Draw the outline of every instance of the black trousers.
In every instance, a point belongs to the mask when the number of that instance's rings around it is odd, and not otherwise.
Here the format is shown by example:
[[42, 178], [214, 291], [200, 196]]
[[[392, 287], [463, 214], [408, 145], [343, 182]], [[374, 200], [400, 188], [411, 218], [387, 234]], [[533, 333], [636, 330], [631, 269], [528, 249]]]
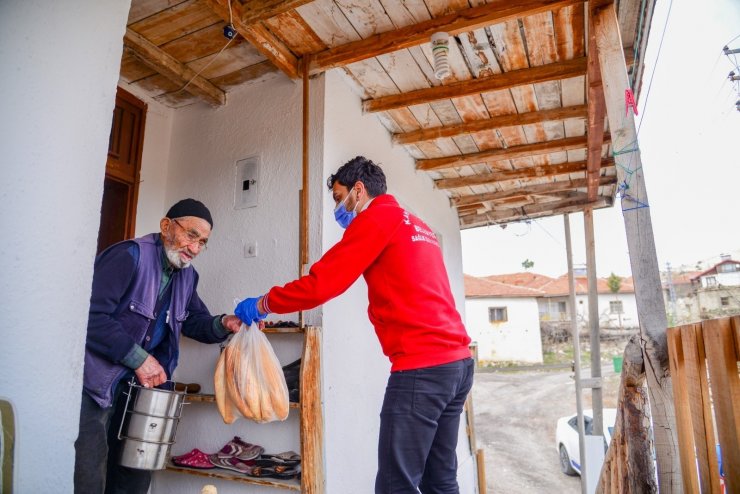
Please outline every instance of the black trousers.
[[457, 479], [457, 458], [456, 451], [461, 413], [467, 396], [473, 384], [474, 362], [469, 358], [440, 366], [404, 371], [393, 372], [389, 378], [381, 414], [378, 456], [379, 469], [376, 477], [375, 494], [457, 494], [459, 490]]
[[79, 434], [75, 444], [75, 451], [74, 494], [147, 494], [151, 479], [151, 472], [123, 467], [118, 464], [122, 442], [117, 437], [127, 398], [123, 393], [128, 387], [126, 382], [122, 381], [115, 390], [113, 404], [108, 408], [102, 408], [86, 393], [82, 391]]

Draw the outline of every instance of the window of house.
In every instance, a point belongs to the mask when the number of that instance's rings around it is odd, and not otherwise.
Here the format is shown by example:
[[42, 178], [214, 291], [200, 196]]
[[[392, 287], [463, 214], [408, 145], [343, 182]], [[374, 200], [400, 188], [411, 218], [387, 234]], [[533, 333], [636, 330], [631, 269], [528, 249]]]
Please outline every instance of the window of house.
[[728, 306], [729, 306], [729, 297], [721, 297], [720, 300], [721, 306], [725, 307]]
[[619, 301], [610, 301], [610, 313], [616, 314], [620, 314], [623, 313], [623, 306], [622, 301], [617, 300]]
[[565, 301], [560, 301], [559, 303], [558, 301], [557, 309], [559, 314], [566, 314], [567, 312], [567, 305]]
[[717, 282], [716, 277], [712, 276], [709, 276], [705, 278], [706, 284], [709, 287], [717, 286]]
[[718, 266], [718, 272], [729, 273], [737, 271], [738, 267], [736, 264], [731, 263], [729, 264], [725, 264]]
[[507, 307], [489, 307], [489, 322], [502, 322], [508, 320], [507, 315]]

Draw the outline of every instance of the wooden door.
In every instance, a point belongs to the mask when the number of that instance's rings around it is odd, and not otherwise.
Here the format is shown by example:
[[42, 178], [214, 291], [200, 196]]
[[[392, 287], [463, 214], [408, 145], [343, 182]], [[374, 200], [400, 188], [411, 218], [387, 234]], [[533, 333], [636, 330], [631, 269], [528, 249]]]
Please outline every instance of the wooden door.
[[134, 236], [136, 211], [146, 110], [146, 105], [125, 90], [118, 88], [112, 122], [105, 176], [104, 190], [101, 208], [101, 217], [98, 241], [98, 252], [115, 243]]

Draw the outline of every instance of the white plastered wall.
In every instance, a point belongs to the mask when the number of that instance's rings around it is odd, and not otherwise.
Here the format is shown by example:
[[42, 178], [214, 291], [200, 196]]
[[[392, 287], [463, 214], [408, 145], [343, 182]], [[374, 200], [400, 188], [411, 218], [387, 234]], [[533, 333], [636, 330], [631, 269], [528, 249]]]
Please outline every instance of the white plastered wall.
[[[542, 363], [542, 352], [537, 302], [535, 298], [468, 298], [466, 302], [466, 323], [470, 336], [478, 345], [478, 357], [480, 361], [515, 361], [537, 363]], [[506, 307], [508, 321], [493, 323], [489, 321], [489, 307]]]
[[[389, 361], [383, 354], [367, 315], [367, 286], [361, 277], [346, 293], [324, 305], [323, 325], [324, 330], [325, 437], [326, 445], [327, 493], [346, 493], [361, 494], [372, 493], [377, 465], [377, 445], [380, 409], [390, 367]], [[360, 98], [351, 91], [340, 71], [331, 71], [326, 76], [326, 99], [324, 129], [324, 177], [328, 177], [342, 164], [358, 155], [364, 155], [382, 166], [387, 178], [389, 192], [442, 236], [445, 259], [458, 309], [463, 314], [464, 296], [460, 239], [457, 216], [443, 192], [434, 190], [432, 181], [424, 173], [415, 171], [413, 161], [401, 147], [392, 147], [388, 132], [373, 115], [362, 115]], [[460, 493], [476, 493], [475, 465], [465, 431], [463, 414], [458, 452]], [[342, 231], [333, 218], [334, 204], [328, 190], [323, 188], [323, 223], [322, 245], [324, 252], [340, 239]]]
[[[173, 115], [171, 143], [166, 178], [166, 192], [160, 191], [165, 209], [181, 198], [192, 197], [204, 202], [213, 214], [214, 226], [208, 248], [194, 263], [200, 274], [199, 294], [214, 314], [232, 312], [234, 299], [261, 295], [272, 286], [293, 280], [298, 273], [299, 192], [302, 174], [302, 85], [280, 77], [273, 80], [247, 86], [228, 93], [227, 106], [216, 109], [200, 104], [176, 110]], [[215, 452], [235, 435], [275, 453], [288, 450], [300, 451], [298, 413], [293, 409], [285, 423], [257, 424], [241, 419], [231, 425], [224, 424], [214, 404], [188, 404], [172, 454], [181, 454], [196, 447], [206, 452]], [[200, 383], [206, 393], [213, 393], [213, 373], [219, 350], [217, 345], [206, 345], [184, 338], [181, 345], [180, 363], [175, 374], [177, 381]], [[269, 488], [163, 472], [154, 475], [152, 493], [179, 493], [193, 491], [193, 485], [215, 484], [220, 494], [275, 491]], [[258, 155], [262, 163], [257, 184], [257, 207], [234, 210], [234, 186], [237, 160]], [[323, 77], [311, 81], [311, 162], [320, 164], [323, 100]], [[315, 259], [320, 251], [319, 199], [320, 166], [312, 166], [310, 209], [310, 247]], [[301, 335], [271, 335], [270, 340], [283, 366], [301, 356]], [[147, 218], [140, 210], [137, 221], [156, 225], [163, 212], [152, 210]], [[244, 258], [244, 243], [257, 241], [257, 257]], [[306, 314], [309, 322], [320, 325], [320, 310]], [[296, 320], [296, 313], [275, 318]], [[139, 205], [147, 199], [140, 196]], [[147, 194], [157, 194], [153, 188]]]
[[0, 255], [5, 262], [0, 289], [1, 308], [0, 313], [0, 398], [11, 400], [16, 412], [15, 493], [73, 492], [74, 441], [78, 431], [84, 348], [93, 262], [96, 248], [107, 148], [129, 0], [102, 2], [95, 0], [56, 1], [12, 0], [0, 2], [0, 139], [2, 180], [0, 184], [0, 228], [4, 233], [4, 241], [0, 243]]

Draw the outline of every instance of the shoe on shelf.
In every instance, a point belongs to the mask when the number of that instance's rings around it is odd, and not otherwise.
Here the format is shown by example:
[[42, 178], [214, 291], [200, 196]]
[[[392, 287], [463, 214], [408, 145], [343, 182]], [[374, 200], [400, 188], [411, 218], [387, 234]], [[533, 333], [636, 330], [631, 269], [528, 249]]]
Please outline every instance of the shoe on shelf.
[[235, 436], [232, 440], [222, 447], [216, 455], [219, 458], [236, 458], [243, 461], [253, 460], [264, 453], [264, 448], [260, 446], [242, 441], [240, 437]]
[[195, 394], [199, 393], [201, 389], [201, 385], [197, 383], [187, 383], [175, 382], [174, 387], [175, 391], [181, 392], [185, 392], [187, 394]]

